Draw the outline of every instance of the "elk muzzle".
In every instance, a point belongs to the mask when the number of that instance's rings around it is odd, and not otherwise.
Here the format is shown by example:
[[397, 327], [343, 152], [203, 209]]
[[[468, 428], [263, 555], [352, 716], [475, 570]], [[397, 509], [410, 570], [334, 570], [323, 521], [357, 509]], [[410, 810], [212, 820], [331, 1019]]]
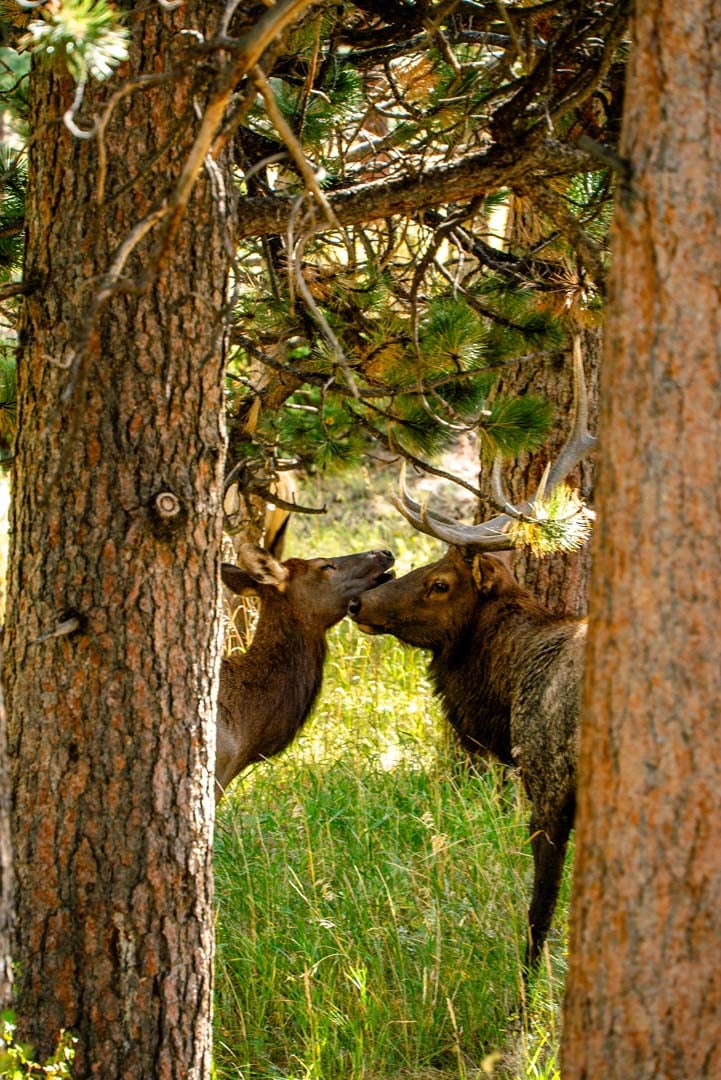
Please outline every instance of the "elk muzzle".
[[[372, 599], [367, 595], [376, 591], [383, 582], [379, 581], [377, 585], [359, 596], [353, 598], [348, 605], [348, 613], [358, 626], [361, 631], [367, 634], [379, 634], [387, 631], [383, 624], [383, 607], [382, 604], [377, 612], [377, 617], [380, 621], [380, 625], [375, 623], [364, 621], [369, 617], [368, 608], [372, 606]], [[384, 581], [390, 580], [394, 575], [385, 575]]]

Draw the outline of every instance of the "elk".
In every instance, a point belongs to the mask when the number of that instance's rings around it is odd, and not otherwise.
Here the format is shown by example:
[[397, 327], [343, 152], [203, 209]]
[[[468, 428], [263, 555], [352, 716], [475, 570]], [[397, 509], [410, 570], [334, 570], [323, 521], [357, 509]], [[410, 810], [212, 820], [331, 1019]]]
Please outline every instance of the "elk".
[[251, 645], [246, 652], [233, 654], [222, 659], [218, 700], [215, 773], [216, 797], [219, 801], [231, 780], [249, 765], [278, 754], [289, 745], [304, 724], [321, 688], [327, 631], [346, 615], [349, 599], [390, 579], [394, 557], [390, 551], [378, 550], [335, 558], [291, 559], [281, 563], [261, 547], [245, 543], [238, 552], [239, 566], [223, 563], [220, 571], [224, 584], [238, 595], [259, 595], [261, 605], [259, 619]]
[[[348, 610], [361, 630], [370, 634], [391, 634], [407, 644], [430, 650], [430, 675], [446, 716], [466, 750], [488, 754], [518, 768], [531, 805], [530, 832], [534, 869], [533, 890], [529, 910], [525, 971], [529, 974], [537, 964], [552, 919], [575, 810], [579, 712], [586, 632], [586, 619], [552, 614], [518, 584], [499, 553], [513, 547], [506, 530], [513, 518], [531, 521], [540, 494], [518, 511], [504, 494], [498, 460], [493, 469], [494, 498], [503, 513], [479, 525], [465, 526], [427, 511], [409, 496], [402, 473], [400, 498], [393, 496], [396, 507], [416, 529], [450, 544], [443, 558], [353, 599]], [[596, 443], [587, 430], [587, 408], [580, 349], [574, 357], [575, 416], [571, 432], [552, 469], [547, 468], [540, 486], [548, 492], [555, 488]]]

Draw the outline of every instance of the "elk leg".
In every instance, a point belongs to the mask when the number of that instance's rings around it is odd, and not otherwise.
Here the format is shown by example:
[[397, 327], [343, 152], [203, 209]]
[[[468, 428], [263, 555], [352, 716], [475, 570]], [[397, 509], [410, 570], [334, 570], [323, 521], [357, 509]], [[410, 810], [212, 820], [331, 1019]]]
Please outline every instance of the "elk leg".
[[550, 824], [548, 820], [540, 821], [533, 816], [530, 825], [531, 841], [534, 864], [534, 875], [533, 892], [528, 915], [528, 939], [526, 953], [526, 971], [530, 973], [537, 965], [551, 922], [559, 890], [568, 841], [573, 822], [573, 805], [564, 807]]

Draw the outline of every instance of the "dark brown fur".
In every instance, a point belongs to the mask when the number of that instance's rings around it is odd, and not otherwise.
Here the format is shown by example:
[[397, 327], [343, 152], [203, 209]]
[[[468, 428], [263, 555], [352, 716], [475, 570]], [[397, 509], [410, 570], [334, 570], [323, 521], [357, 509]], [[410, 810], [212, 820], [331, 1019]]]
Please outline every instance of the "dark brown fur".
[[528, 967], [538, 960], [553, 914], [575, 809], [578, 722], [586, 628], [585, 619], [553, 616], [517, 583], [499, 556], [474, 552], [473, 548], [450, 547], [443, 559], [362, 595], [350, 605], [350, 613], [361, 629], [369, 633], [391, 633], [406, 643], [431, 650], [430, 671], [446, 716], [466, 749], [493, 754], [504, 763], [518, 766], [532, 806], [530, 828], [534, 865], [533, 894], [529, 910]]
[[218, 799], [234, 777], [250, 764], [279, 753], [289, 745], [304, 723], [321, 688], [327, 631], [344, 617], [350, 597], [388, 578], [387, 571], [394, 561], [390, 551], [377, 551], [331, 559], [291, 559], [282, 564], [262, 549], [244, 544], [238, 555], [241, 567], [223, 564], [222, 575], [225, 585], [237, 594], [258, 594], [262, 606], [253, 641], [247, 651], [224, 658], [221, 665], [218, 711], [216, 759], [216, 792]]

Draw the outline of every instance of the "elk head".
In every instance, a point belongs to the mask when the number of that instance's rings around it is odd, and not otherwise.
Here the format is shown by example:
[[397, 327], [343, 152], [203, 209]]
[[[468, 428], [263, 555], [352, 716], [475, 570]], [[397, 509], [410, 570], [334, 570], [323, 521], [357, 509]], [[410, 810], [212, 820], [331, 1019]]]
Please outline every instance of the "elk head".
[[441, 560], [412, 571], [352, 600], [347, 611], [362, 631], [368, 634], [390, 633], [407, 644], [436, 651], [441, 650], [447, 642], [457, 640], [474, 614], [479, 598], [491, 599], [518, 590], [515, 580], [501, 557], [475, 551], [472, 546], [450, 546]]
[[291, 559], [281, 563], [263, 549], [250, 544], [243, 544], [238, 552], [239, 566], [223, 563], [221, 569], [222, 580], [229, 589], [239, 595], [258, 595], [265, 603], [277, 600], [290, 606], [301, 621], [306, 621], [323, 632], [344, 618], [350, 598], [391, 579], [394, 557], [390, 551], [380, 550], [333, 558]]

